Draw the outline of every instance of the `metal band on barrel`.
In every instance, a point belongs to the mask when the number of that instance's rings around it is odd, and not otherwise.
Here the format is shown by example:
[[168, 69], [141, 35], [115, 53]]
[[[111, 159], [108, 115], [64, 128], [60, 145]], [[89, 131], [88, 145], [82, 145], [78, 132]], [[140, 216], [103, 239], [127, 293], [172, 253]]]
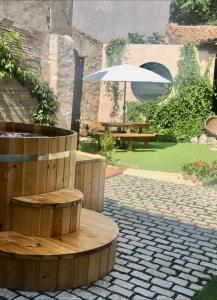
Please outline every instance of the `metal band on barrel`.
[[52, 153], [40, 155], [41, 154], [24, 154], [26, 155], [18, 154], [14, 154], [0, 155], [0, 162], [10, 163], [11, 162], [18, 162], [37, 161], [44, 161], [53, 160], [57, 159], [68, 158], [75, 154], [75, 149], [63, 152], [53, 153]]

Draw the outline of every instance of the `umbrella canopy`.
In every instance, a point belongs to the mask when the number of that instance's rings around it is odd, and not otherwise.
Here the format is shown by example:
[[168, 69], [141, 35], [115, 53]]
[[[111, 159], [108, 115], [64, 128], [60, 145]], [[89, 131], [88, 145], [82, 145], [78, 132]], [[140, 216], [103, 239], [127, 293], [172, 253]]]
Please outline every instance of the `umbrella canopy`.
[[86, 76], [82, 79], [85, 81], [108, 81], [129, 82], [142, 82], [163, 83], [171, 83], [170, 81], [159, 75], [149, 70], [144, 68], [126, 64], [122, 64], [124, 65], [119, 65], [112, 67], [102, 69], [96, 72]]
[[124, 82], [124, 95], [123, 116], [123, 120], [125, 123], [126, 109], [126, 83], [129, 82], [138, 82], [161, 83], [171, 83], [170, 81], [163, 77], [147, 69], [127, 64], [122, 64], [124, 65], [119, 65], [103, 69], [91, 74], [84, 77], [83, 78], [84, 81], [105, 81], [120, 82]]

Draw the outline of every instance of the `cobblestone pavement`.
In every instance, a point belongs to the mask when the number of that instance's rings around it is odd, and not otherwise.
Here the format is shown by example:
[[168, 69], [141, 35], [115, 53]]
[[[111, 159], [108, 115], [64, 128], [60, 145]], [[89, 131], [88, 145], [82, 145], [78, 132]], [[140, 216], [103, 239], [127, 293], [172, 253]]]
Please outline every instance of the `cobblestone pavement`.
[[210, 277], [217, 274], [217, 221], [216, 217], [217, 201], [217, 192], [209, 189], [186, 186], [126, 175], [121, 175], [106, 180], [106, 202], [104, 214], [111, 216], [118, 222], [120, 229], [117, 260], [114, 270], [104, 278], [91, 285], [74, 290], [60, 291], [52, 293], [32, 293], [16, 292], [5, 289], [0, 289], [0, 298], [22, 300], [26, 299], [49, 300], [53, 299], [60, 300], [71, 299], [69, 300], [83, 299], [92, 300], [96, 299], [100, 300], [104, 299], [119, 300], [125, 299], [142, 300], [150, 299], [163, 300], [173, 299], [178, 300], [191, 299], [193, 295], [205, 285]]

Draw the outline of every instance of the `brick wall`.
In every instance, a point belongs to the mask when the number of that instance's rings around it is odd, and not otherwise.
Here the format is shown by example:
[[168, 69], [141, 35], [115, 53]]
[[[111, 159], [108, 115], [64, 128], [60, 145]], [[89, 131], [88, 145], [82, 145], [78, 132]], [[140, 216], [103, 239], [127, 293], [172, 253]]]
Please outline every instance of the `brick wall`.
[[8, 80], [4, 79], [0, 79], [0, 121], [26, 122], [29, 123], [33, 122], [32, 114], [37, 111], [38, 102], [35, 98], [31, 97], [31, 96], [27, 88], [21, 85], [17, 80], [13, 79]]

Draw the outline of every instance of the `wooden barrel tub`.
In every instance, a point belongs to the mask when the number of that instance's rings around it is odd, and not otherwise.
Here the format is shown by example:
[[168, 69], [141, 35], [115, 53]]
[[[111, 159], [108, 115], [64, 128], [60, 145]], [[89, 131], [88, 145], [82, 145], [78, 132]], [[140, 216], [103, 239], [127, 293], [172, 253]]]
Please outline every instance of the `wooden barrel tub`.
[[24, 137], [10, 137], [0, 136], [0, 223], [4, 229], [8, 229], [5, 219], [10, 219], [7, 211], [7, 207], [11, 198], [18, 196], [25, 196], [55, 191], [68, 187], [74, 187], [75, 167], [76, 146], [77, 140], [77, 134], [69, 130], [52, 127], [28, 124], [5, 122], [0, 122], [0, 132], [23, 132], [33, 134], [36, 136]]
[[208, 118], [207, 118], [205, 122], [205, 129], [208, 135], [213, 137], [217, 138], [217, 116], [212, 116]]
[[[27, 124], [0, 122], [0, 220], [1, 224], [0, 241], [0, 286], [17, 290], [36, 291], [49, 291], [75, 288], [97, 280], [103, 277], [112, 270], [115, 262], [118, 227], [110, 218], [88, 209], [82, 208], [83, 192], [74, 188], [76, 149], [77, 135], [73, 131], [51, 127]], [[103, 193], [101, 182], [98, 178], [103, 171], [105, 160], [102, 168], [96, 160], [97, 169], [92, 165], [92, 172], [79, 174], [82, 183], [88, 175], [87, 185], [98, 195], [95, 199], [94, 209], [101, 209], [103, 204], [98, 202]]]

